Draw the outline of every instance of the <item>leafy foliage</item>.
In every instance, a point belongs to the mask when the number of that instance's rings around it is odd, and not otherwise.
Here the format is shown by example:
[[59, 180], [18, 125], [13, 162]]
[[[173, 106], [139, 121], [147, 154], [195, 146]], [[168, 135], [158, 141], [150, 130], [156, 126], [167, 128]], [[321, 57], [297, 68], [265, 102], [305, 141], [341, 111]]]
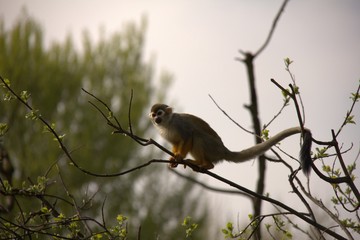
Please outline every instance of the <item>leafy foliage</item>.
[[[128, 122], [128, 106], [131, 89], [135, 94], [132, 102], [131, 123], [137, 134], [142, 135], [148, 132], [149, 122], [144, 120], [148, 108], [152, 101], [163, 98], [171, 78], [167, 73], [161, 76], [160, 85], [154, 86], [153, 62], [144, 62], [142, 54], [146, 27], [146, 20], [139, 27], [131, 23], [122, 31], [93, 43], [89, 34], [84, 34], [82, 52], [76, 49], [70, 36], [62, 43], [53, 43], [49, 48], [45, 48], [43, 42], [43, 31], [37, 22], [25, 13], [10, 30], [5, 30], [3, 22], [0, 23], [0, 74], [12, 80], [6, 80], [1, 89], [2, 97], [0, 103], [0, 132], [16, 173], [10, 181], [3, 179], [1, 183], [2, 189], [1, 194], [5, 196], [17, 195], [21, 193], [22, 197], [16, 197], [17, 204], [8, 205], [6, 221], [8, 237], [25, 234], [14, 222], [32, 229], [42, 225], [42, 234], [57, 237], [82, 237], [85, 233], [99, 239], [104, 232], [110, 236], [116, 235], [122, 239], [131, 238], [137, 235], [137, 229], [140, 224], [142, 234], [152, 236], [157, 234], [169, 239], [179, 239], [182, 226], [173, 224], [164, 229], [163, 222], [173, 222], [184, 217], [186, 212], [195, 210], [194, 201], [185, 198], [191, 190], [191, 184], [176, 183], [177, 194], [172, 194], [169, 185], [164, 185], [162, 177], [171, 174], [162, 166], [156, 166], [117, 178], [95, 178], [78, 171], [62, 154], [57, 141], [51, 133], [56, 130], [60, 140], [66, 144], [79, 165], [93, 172], [100, 173], [112, 173], [140, 163], [150, 158], [152, 153], [149, 149], [141, 149], [131, 140], [111, 133], [102, 120], [88, 103], [85, 95], [80, 93], [82, 87], [95, 93], [111, 104], [112, 111], [123, 124]], [[5, 88], [4, 84], [10, 86], [18, 95], [20, 100], [32, 107], [30, 111], [15, 101], [14, 96]], [[39, 120], [39, 116], [49, 120], [49, 126], [44, 126]], [[110, 232], [106, 232], [105, 224], [114, 225]], [[132, 217], [125, 218], [122, 214]]]
[[[112, 110], [102, 116], [107, 120], [119, 119], [123, 125], [131, 119], [131, 129], [139, 136], [146, 134], [149, 123], [143, 120], [143, 116], [157, 89], [153, 83], [152, 64], [143, 62], [142, 54], [144, 23], [139, 28], [130, 24], [124, 32], [104, 38], [94, 45], [88, 33], [84, 34], [84, 52], [77, 52], [70, 37], [63, 43], [55, 43], [48, 49], [43, 48], [41, 27], [25, 14], [11, 31], [5, 31], [1, 23], [0, 36], [0, 73], [12, 80], [1, 79], [0, 132], [6, 143], [0, 142], [0, 196], [0, 213], [7, 213], [6, 217], [1, 217], [0, 238], [37, 238], [45, 236], [57, 239], [77, 239], [82, 238], [105, 239], [142, 239], [140, 235], [149, 238], [182, 239], [186, 238], [204, 239], [206, 235], [201, 232], [205, 215], [200, 213], [195, 222], [187, 213], [201, 212], [190, 192], [192, 186], [191, 182], [172, 182], [169, 177], [164, 184], [160, 179], [170, 173], [162, 168], [151, 167], [119, 177], [108, 177], [113, 173], [135, 166], [152, 157], [150, 152], [140, 148], [126, 137], [118, 138], [117, 134], [110, 135], [102, 120], [88, 105], [85, 97], [80, 94], [81, 87], [93, 92], [107, 103]], [[254, 192], [238, 184], [207, 170], [201, 172], [233, 187], [236, 191], [221, 190], [200, 184], [215, 191], [243, 194], [252, 198], [255, 206], [269, 201], [276, 209], [276, 213], [262, 214], [260, 210], [248, 215], [248, 223], [245, 227], [236, 229], [231, 221], [221, 230], [226, 239], [248, 239], [254, 236], [260, 239], [262, 226], [266, 228], [266, 237], [274, 239], [292, 239], [295, 231], [311, 239], [319, 239], [328, 235], [338, 239], [352, 239], [359, 234], [359, 189], [354, 185], [356, 162], [345, 164], [342, 155], [347, 152], [337, 143], [337, 136], [345, 126], [356, 124], [354, 112], [354, 107], [359, 98], [360, 85], [351, 96], [352, 104], [337, 132], [332, 131], [333, 139], [327, 143], [311, 138], [318, 146], [314, 155], [313, 173], [334, 191], [329, 208], [310, 191], [310, 185], [298, 177], [299, 169], [293, 169], [277, 151], [275, 162], [282, 163], [289, 171], [289, 183], [293, 193], [301, 200], [302, 206], [292, 207], [265, 194], [262, 187]], [[288, 58], [283, 61], [292, 82], [289, 91], [273, 80], [282, 92], [284, 103], [280, 110], [258, 135], [266, 139], [270, 136], [266, 127], [278, 117], [284, 108], [294, 102], [301, 126], [304, 113], [300, 90], [290, 69], [293, 61]], [[269, 40], [255, 55], [244, 53], [248, 71], [253, 72], [253, 60], [268, 45]], [[76, 162], [65, 158], [63, 144], [69, 147]], [[130, 117], [127, 107], [131, 90], [135, 91]], [[325, 211], [326, 221], [315, 216], [315, 209]], [[305, 229], [288, 216], [307, 223]], [[83, 168], [98, 174], [98, 178], [84, 172]], [[169, 76], [163, 76], [161, 83], [169, 83]], [[250, 73], [249, 77], [254, 84], [255, 78]], [[316, 168], [322, 162], [322, 171]], [[280, 14], [288, 1], [284, 1]], [[158, 98], [165, 97], [164, 93], [160, 93]], [[327, 160], [333, 156], [333, 163]], [[177, 219], [185, 219], [181, 224]]]

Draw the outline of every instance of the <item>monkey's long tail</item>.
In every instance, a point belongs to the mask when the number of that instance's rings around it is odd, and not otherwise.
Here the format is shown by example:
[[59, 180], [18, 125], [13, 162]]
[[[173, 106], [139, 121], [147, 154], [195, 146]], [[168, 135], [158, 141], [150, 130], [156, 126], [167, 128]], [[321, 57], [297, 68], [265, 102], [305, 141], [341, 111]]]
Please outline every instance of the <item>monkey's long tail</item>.
[[312, 135], [310, 131], [306, 129], [305, 128], [303, 139], [303, 143], [300, 152], [300, 159], [302, 167], [303, 173], [307, 176], [309, 176], [311, 170], [312, 162], [311, 153], [312, 139]]
[[[240, 163], [252, 159], [268, 150], [273, 146], [282, 140], [292, 135], [297, 134], [302, 132], [301, 127], [294, 127], [284, 130], [277, 134], [266, 141], [244, 150], [237, 152], [233, 152], [231, 151], [227, 152], [225, 159], [234, 162]], [[311, 155], [312, 135], [309, 129], [304, 128], [304, 134], [303, 143], [300, 152], [300, 159], [302, 168], [305, 175], [308, 176], [310, 172], [312, 163]]]

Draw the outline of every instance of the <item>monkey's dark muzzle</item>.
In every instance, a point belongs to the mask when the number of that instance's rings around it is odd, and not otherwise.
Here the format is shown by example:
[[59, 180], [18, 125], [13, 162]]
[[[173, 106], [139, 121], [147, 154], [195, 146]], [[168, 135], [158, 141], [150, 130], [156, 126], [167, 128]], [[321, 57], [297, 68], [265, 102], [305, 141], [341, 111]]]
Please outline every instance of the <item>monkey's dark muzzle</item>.
[[160, 124], [162, 121], [163, 120], [159, 117], [155, 117], [155, 120], [154, 118], [155, 123]]

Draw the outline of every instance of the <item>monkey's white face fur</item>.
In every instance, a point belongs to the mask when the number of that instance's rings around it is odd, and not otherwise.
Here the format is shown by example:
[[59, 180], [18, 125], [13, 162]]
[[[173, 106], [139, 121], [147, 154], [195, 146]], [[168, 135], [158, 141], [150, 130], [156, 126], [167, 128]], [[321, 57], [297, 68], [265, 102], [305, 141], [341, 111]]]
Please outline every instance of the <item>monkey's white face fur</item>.
[[165, 119], [165, 114], [166, 114], [164, 110], [160, 109], [155, 112], [151, 112], [150, 114], [150, 117], [152, 121], [155, 126], [158, 126], [163, 124]]
[[170, 119], [172, 114], [172, 108], [167, 105], [163, 104], [154, 104], [149, 115], [154, 125], [157, 126], [166, 125]]
[[172, 118], [173, 113], [172, 112], [172, 108], [164, 104], [155, 104], [152, 108], [150, 114], [149, 112], [149, 116], [152, 122], [159, 132], [163, 137], [171, 142], [172, 138], [169, 134], [170, 122]]

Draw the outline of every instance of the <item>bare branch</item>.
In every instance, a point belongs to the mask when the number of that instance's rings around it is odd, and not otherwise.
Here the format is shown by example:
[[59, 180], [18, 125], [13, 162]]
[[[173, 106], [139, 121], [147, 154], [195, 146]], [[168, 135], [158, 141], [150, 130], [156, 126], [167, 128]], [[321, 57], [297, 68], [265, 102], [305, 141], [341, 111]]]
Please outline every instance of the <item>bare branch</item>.
[[264, 43], [260, 48], [254, 55], [254, 58], [258, 56], [268, 45], [271, 39], [276, 28], [276, 26], [280, 18], [280, 17], [284, 10], [286, 6], [289, 1], [290, 0], [285, 0], [281, 6], [274, 20], [273, 21], [270, 31]]
[[[359, 191], [355, 185], [348, 171], [344, 161], [339, 147], [337, 143], [336, 136], [336, 135], [333, 129], [332, 131], [332, 135], [335, 149], [341, 166], [344, 173], [345, 177], [347, 180], [346, 182], [349, 186], [353, 192], [356, 197], [358, 202], [360, 202], [360, 195]], [[356, 209], [356, 210], [360, 208], [360, 204], [359, 203]]]
[[129, 102], [128, 116], [128, 120], [129, 130], [131, 135], [135, 135], [133, 133], [132, 127], [131, 116], [131, 111], [133, 96], [133, 89], [131, 89], [130, 101]]
[[226, 113], [225, 110], [222, 109], [210, 94], [209, 95], [210, 99], [211, 99], [219, 110], [229, 119], [236, 125], [241, 129], [246, 132], [252, 135], [255, 135], [255, 133], [248, 130], [242, 126]]
[[335, 133], [336, 138], [342, 130], [343, 128], [347, 123], [348, 119], [351, 115], [352, 111], [353, 112], [356, 102], [360, 99], [358, 98], [360, 95], [359, 96], [360, 92], [360, 85], [359, 83], [356, 93], [354, 95], [352, 103], [350, 108], [347, 112], [346, 116], [343, 122], [339, 128], [336, 134]]

